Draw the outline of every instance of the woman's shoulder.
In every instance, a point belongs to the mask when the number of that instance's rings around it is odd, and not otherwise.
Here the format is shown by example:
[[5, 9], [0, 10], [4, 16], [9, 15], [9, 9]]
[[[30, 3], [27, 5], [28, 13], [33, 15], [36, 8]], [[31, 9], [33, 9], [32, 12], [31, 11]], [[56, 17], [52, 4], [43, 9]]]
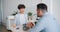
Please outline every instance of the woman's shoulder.
[[17, 16], [19, 16], [19, 14], [14, 15]]

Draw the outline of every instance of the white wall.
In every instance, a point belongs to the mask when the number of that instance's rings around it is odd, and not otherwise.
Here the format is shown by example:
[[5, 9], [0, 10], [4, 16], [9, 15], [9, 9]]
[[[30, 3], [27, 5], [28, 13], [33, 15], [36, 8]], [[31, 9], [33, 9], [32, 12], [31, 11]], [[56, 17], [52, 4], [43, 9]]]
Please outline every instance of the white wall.
[[[36, 5], [41, 2], [41, 0], [2, 0], [2, 6], [3, 10], [2, 8], [3, 12], [3, 22], [6, 26], [6, 17], [13, 13], [13, 12], [19, 10], [17, 8], [18, 4], [25, 4], [26, 6], [26, 12], [31, 11], [34, 13], [36, 13]], [[42, 0], [42, 3], [43, 3], [47, 4], [48, 8], [48, 12], [52, 14], [54, 14], [57, 19], [58, 23], [60, 23], [59, 20], [60, 22], [60, 18], [59, 15], [60, 17], [59, 11], [60, 13], [59, 9], [60, 11], [59, 7], [60, 9], [59, 5], [60, 6], [59, 2], [60, 0]]]
[[46, 4], [48, 9], [48, 12], [52, 14], [52, 0], [42, 0], [42, 3]]
[[54, 9], [52, 9], [53, 13], [55, 16], [59, 25], [60, 25], [60, 0], [53, 0], [53, 1], [52, 5], [53, 4], [52, 8]]
[[40, 3], [42, 1], [40, 0], [2, 0], [2, 4], [3, 12], [3, 22], [6, 26], [6, 20], [7, 22], [6, 17], [13, 13], [13, 11], [17, 11], [18, 9], [17, 8], [18, 4], [25, 4], [26, 6], [26, 12], [31, 11], [34, 13], [36, 13], [36, 4]]
[[13, 0], [2, 0], [3, 10], [3, 22], [6, 26], [6, 20], [7, 22], [6, 17], [8, 16], [12, 13], [14, 13], [12, 12], [18, 9], [16, 9], [18, 4], [16, 0], [15, 1]]
[[1, 0], [0, 1], [0, 24], [2, 21], [2, 15], [1, 4]]

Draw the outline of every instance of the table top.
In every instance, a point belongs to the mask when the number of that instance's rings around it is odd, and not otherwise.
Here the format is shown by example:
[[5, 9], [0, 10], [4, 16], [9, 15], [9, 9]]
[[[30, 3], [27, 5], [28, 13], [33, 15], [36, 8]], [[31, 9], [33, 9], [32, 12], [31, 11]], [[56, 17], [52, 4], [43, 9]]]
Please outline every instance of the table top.
[[[11, 27], [12, 32], [28, 32], [29, 31], [24, 31], [23, 28], [23, 26], [21, 25], [19, 26], [18, 26], [15, 28]], [[17, 28], [18, 28], [18, 29], [17, 30]]]

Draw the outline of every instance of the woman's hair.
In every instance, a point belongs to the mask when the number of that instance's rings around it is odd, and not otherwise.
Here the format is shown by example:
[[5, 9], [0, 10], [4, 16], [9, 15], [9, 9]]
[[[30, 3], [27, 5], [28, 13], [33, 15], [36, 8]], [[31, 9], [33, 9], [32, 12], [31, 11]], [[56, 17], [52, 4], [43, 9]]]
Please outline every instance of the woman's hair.
[[23, 4], [19, 4], [18, 7], [18, 9], [25, 8], [25, 5]]

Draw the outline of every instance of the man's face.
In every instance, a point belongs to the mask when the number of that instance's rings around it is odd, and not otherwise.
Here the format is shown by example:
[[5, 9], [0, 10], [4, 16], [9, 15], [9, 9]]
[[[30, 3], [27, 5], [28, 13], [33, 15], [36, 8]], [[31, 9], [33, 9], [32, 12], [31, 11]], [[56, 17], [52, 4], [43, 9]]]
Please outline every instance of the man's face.
[[37, 9], [37, 15], [38, 17], [42, 17], [43, 15], [43, 13], [41, 9]]
[[22, 8], [18, 11], [20, 11], [20, 13], [24, 13], [25, 8]]

